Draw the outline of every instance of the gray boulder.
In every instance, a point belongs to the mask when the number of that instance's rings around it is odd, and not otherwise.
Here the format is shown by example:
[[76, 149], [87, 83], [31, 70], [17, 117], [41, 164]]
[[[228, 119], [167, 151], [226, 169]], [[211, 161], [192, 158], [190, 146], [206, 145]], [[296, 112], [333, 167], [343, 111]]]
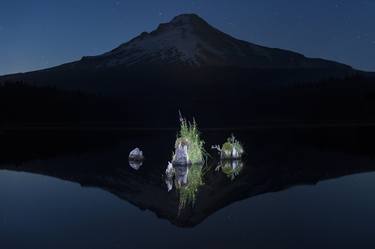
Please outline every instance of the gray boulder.
[[129, 160], [132, 161], [142, 161], [144, 159], [143, 152], [138, 148], [136, 148], [130, 152], [129, 156]]
[[187, 146], [185, 145], [180, 145], [176, 148], [175, 153], [173, 160], [173, 165], [186, 165], [190, 163], [189, 156], [188, 158]]

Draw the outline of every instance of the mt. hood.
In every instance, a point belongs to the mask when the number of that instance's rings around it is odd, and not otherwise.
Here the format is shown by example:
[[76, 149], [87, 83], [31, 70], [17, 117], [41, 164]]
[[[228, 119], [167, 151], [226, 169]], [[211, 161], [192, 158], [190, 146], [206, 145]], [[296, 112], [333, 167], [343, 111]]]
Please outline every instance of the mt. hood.
[[178, 64], [194, 66], [235, 66], [251, 68], [344, 68], [349, 69], [350, 67], [341, 64], [319, 59], [309, 59], [300, 54], [279, 49], [273, 49], [260, 46], [236, 39], [216, 29], [208, 24], [205, 20], [194, 14], [184, 14], [174, 18], [171, 22], [159, 25], [158, 28], [150, 33], [145, 32], [128, 42], [123, 44], [111, 51], [98, 56], [83, 57], [80, 63], [88, 64], [97, 67], [129, 66], [146, 65], [171, 65]]
[[60, 88], [120, 96], [125, 97], [132, 92], [145, 93], [146, 89], [151, 93], [164, 87], [171, 91], [168, 87], [172, 86], [177, 87], [177, 91], [182, 91], [180, 86], [198, 84], [200, 89], [211, 86], [225, 85], [229, 82], [256, 88], [260, 87], [267, 88], [274, 85], [287, 84], [291, 82], [304, 82], [332, 78], [342, 77], [357, 71], [346, 65], [322, 59], [311, 59], [297, 53], [281, 49], [269, 48], [233, 38], [209, 25], [206, 21], [194, 14], [184, 14], [176, 17], [168, 23], [160, 24], [155, 31], [148, 33], [146, 32], [108, 52], [97, 56], [87, 56], [77, 61], [38, 71], [9, 75], [0, 77], [0, 82], [11, 81], [20, 81], [39, 86], [51, 85]]

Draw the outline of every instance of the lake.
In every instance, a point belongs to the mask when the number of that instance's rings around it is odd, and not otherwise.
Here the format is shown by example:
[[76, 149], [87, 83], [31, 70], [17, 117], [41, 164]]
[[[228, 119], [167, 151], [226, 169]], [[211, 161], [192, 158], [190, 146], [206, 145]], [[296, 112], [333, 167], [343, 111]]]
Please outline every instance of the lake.
[[[175, 179], [169, 192], [165, 170], [172, 154], [176, 132], [172, 130], [102, 131], [17, 131], [2, 133], [0, 145], [0, 248], [334, 248], [375, 248], [375, 212], [375, 196], [372, 192], [375, 188], [375, 126], [336, 126], [321, 126], [303, 127], [258, 127], [251, 129], [213, 130], [202, 130], [202, 135], [206, 143], [206, 149], [211, 155], [201, 169], [199, 176], [202, 182], [185, 205], [181, 205], [181, 191]], [[211, 145], [223, 143], [232, 132], [244, 145], [246, 156], [239, 162], [220, 162], [217, 152], [210, 150]], [[129, 165], [128, 154], [135, 146], [144, 150], [145, 160], [142, 165]], [[194, 168], [179, 169], [181, 179], [189, 172], [194, 172]]]

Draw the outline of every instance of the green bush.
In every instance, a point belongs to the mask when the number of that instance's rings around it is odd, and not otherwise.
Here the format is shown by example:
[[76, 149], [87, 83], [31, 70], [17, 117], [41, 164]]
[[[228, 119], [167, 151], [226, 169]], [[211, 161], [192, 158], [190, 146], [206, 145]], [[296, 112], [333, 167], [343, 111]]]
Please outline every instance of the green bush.
[[194, 119], [192, 124], [182, 117], [181, 119], [180, 130], [178, 136], [176, 140], [175, 147], [177, 147], [180, 143], [182, 144], [186, 144], [188, 147], [188, 155], [190, 160], [192, 164], [199, 163], [203, 163], [204, 161], [204, 157], [205, 153], [204, 148], [204, 142], [205, 141], [201, 140], [197, 125]]
[[[232, 135], [231, 137], [227, 139], [227, 140], [221, 147], [217, 145], [216, 146], [212, 146], [213, 149], [215, 149], [219, 150], [222, 159], [236, 159], [241, 158], [241, 157], [244, 152], [243, 147], [239, 141]], [[237, 152], [237, 155], [233, 156], [234, 152]]]

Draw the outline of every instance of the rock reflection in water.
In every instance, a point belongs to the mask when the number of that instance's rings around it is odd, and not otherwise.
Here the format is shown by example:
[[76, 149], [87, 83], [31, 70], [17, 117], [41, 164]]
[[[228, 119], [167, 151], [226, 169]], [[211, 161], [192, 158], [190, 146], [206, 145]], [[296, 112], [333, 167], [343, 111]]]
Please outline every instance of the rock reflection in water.
[[175, 167], [175, 180], [176, 188], [179, 188], [187, 186], [188, 182], [189, 166], [185, 166], [179, 165]]
[[243, 168], [244, 164], [242, 160], [223, 160], [225, 161], [220, 161], [218, 166], [217, 166], [215, 170], [218, 171], [220, 170], [232, 180], [234, 180], [241, 172]]
[[129, 162], [129, 166], [135, 170], [139, 170], [140, 168], [143, 164], [143, 162], [141, 161], [134, 161], [130, 160]]

